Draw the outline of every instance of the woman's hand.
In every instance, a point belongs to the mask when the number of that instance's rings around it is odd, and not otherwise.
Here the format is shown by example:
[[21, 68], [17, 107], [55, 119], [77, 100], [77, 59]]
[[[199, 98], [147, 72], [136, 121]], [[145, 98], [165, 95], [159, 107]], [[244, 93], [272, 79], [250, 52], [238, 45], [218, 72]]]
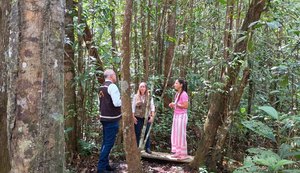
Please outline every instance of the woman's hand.
[[150, 123], [152, 123], [154, 119], [153, 115], [152, 117], [151, 115], [148, 121]]
[[137, 119], [134, 115], [133, 113], [132, 117], [133, 117], [134, 124], [137, 124]]
[[175, 103], [173, 102], [172, 101], [169, 105], [170, 108], [174, 108], [175, 107]]

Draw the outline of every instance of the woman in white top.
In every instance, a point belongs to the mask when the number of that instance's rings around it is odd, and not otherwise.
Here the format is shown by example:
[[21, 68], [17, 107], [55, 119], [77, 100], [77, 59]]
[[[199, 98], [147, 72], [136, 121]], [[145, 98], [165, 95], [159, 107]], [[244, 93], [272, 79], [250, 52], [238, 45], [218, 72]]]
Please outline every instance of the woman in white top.
[[[134, 122], [137, 144], [139, 147], [139, 144], [141, 133], [145, 118], [145, 114], [149, 95], [147, 85], [145, 82], [141, 82], [139, 86], [139, 88], [137, 92], [134, 96], [132, 102], [132, 114]], [[150, 125], [153, 121], [155, 114], [155, 108], [153, 100], [153, 98], [150, 99], [150, 105], [149, 110], [150, 114], [148, 118], [148, 121], [145, 134], [145, 138], [148, 132]], [[150, 154], [152, 153], [150, 149], [150, 137], [149, 137], [146, 142], [145, 149], [146, 152]]]

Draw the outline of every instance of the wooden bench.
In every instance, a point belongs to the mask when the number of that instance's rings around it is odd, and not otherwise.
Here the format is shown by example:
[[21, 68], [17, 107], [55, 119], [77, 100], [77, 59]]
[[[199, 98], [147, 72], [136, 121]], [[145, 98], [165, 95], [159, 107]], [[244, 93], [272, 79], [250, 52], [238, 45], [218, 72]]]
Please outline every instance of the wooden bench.
[[194, 159], [194, 156], [187, 156], [187, 158], [185, 159], [180, 159], [171, 157], [171, 154], [167, 153], [157, 152], [153, 152], [152, 150], [152, 154], [150, 154], [146, 153], [143, 149], [143, 151], [141, 151], [141, 157], [143, 158], [147, 158], [159, 160], [162, 160], [174, 162], [189, 163]]

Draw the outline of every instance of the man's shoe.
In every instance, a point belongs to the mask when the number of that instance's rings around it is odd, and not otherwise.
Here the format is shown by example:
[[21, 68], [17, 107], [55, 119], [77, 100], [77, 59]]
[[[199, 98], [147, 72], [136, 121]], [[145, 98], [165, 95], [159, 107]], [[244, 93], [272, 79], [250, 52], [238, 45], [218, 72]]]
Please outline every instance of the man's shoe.
[[151, 152], [150, 148], [148, 148], [144, 151], [147, 152], [145, 153], [152, 154], [152, 150]]
[[111, 171], [112, 172], [116, 170], [116, 168], [109, 166], [107, 166], [106, 169], [106, 171]]
[[110, 166], [107, 166], [105, 170], [102, 169], [97, 171], [97, 173], [113, 173], [116, 169]]

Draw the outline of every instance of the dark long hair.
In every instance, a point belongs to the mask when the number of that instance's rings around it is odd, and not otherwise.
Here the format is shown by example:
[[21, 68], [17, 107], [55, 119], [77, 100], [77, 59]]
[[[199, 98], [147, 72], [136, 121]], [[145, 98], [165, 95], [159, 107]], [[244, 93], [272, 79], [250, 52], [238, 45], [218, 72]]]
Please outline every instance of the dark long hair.
[[181, 95], [183, 91], [187, 92], [187, 84], [186, 80], [182, 79], [183, 78], [178, 78], [177, 80], [181, 85], [182, 83], [182, 90], [179, 95], [177, 100], [179, 100]]

